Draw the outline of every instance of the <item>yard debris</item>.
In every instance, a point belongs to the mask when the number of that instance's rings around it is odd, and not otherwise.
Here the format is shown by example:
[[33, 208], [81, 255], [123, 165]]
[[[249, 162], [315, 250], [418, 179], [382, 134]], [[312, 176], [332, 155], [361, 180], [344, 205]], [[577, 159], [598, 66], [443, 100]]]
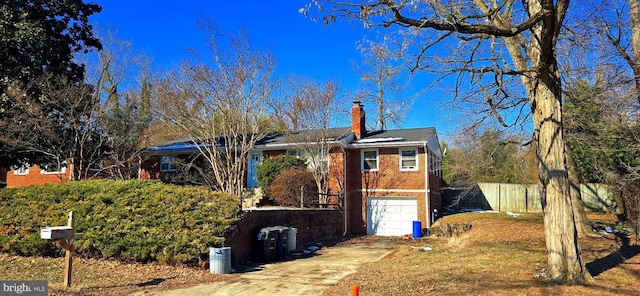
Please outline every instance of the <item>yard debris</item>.
[[424, 252], [430, 251], [434, 250], [430, 247], [421, 247], [409, 246], [413, 249], [417, 249], [421, 252]]
[[472, 224], [458, 224], [450, 225], [449, 223], [445, 222], [437, 229], [435, 229], [436, 233], [434, 233], [438, 236], [451, 237], [455, 234], [456, 236], [460, 236], [463, 233], [468, 231], [472, 229]]
[[403, 237], [403, 239], [408, 240], [414, 240], [414, 236], [413, 238], [412, 234], [405, 234]]
[[537, 279], [544, 278], [546, 278], [546, 272], [544, 268], [539, 272], [535, 273], [534, 273], [533, 277]]
[[603, 230], [603, 234], [614, 234], [618, 232], [617, 229], [616, 229], [611, 226], [606, 226]]
[[523, 216], [523, 214], [510, 212], [509, 211], [505, 213], [507, 214], [507, 215], [512, 217], [516, 217]]

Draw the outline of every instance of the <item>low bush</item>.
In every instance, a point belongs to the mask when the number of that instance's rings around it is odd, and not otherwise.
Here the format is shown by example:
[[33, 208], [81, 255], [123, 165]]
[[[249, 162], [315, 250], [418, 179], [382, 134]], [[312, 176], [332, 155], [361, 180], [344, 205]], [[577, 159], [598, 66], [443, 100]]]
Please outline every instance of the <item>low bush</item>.
[[257, 173], [258, 185], [261, 189], [264, 196], [271, 197], [270, 187], [273, 182], [278, 175], [284, 170], [292, 167], [305, 168], [307, 167], [305, 159], [299, 158], [294, 156], [284, 155], [280, 155], [266, 160], [257, 167]]
[[299, 207], [301, 202], [301, 187], [304, 187], [304, 194], [303, 201], [305, 207], [317, 207], [318, 201], [318, 197], [317, 193], [311, 193], [317, 191], [317, 187], [312, 173], [303, 168], [293, 167], [283, 171], [278, 175], [270, 186], [271, 198], [277, 205], [291, 207]]
[[220, 247], [224, 241], [223, 233], [230, 225], [238, 220], [237, 198], [227, 194], [213, 192], [203, 187], [184, 187], [163, 184], [159, 181], [137, 180], [130, 181], [95, 180], [19, 188], [6, 188], [0, 191], [0, 251], [21, 255], [60, 255], [63, 250], [53, 242], [41, 239], [40, 232], [41, 227], [67, 225], [68, 212], [73, 210], [76, 223], [76, 232], [84, 233], [84, 238], [75, 242], [76, 252], [82, 256], [114, 258], [124, 261], [157, 261], [171, 263], [194, 263], [207, 255], [209, 247]]

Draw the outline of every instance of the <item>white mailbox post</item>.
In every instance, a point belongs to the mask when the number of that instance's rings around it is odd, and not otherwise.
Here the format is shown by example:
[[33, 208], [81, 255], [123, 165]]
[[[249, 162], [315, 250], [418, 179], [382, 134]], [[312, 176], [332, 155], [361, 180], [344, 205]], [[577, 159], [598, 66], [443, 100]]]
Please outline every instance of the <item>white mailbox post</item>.
[[41, 229], [40, 233], [42, 239], [53, 240], [59, 243], [65, 250], [65, 271], [64, 284], [67, 288], [71, 286], [72, 263], [73, 241], [75, 239], [81, 239], [84, 235], [81, 233], [75, 233], [74, 226], [75, 228], [75, 222], [73, 216], [73, 212], [69, 212], [68, 217], [68, 226], [45, 227]]

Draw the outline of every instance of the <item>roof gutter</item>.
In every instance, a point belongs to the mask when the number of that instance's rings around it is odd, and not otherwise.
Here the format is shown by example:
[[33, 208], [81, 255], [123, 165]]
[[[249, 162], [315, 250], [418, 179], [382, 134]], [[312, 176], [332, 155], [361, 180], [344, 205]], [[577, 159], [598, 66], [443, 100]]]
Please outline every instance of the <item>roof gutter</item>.
[[360, 143], [352, 143], [347, 145], [346, 148], [352, 148], [359, 149], [357, 148], [381, 147], [379, 148], [386, 147], [398, 147], [417, 146], [421, 146], [425, 145], [426, 147], [426, 142], [420, 141], [395, 141], [393, 142], [382, 142]]

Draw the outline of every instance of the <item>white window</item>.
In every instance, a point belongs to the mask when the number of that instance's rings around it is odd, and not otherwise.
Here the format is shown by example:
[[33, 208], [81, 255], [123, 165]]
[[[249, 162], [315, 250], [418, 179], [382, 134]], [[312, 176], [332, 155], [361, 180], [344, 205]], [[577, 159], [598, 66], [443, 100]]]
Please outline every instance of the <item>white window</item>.
[[14, 169], [14, 175], [28, 175], [29, 173], [29, 171], [30, 165], [25, 163], [26, 164], [22, 164], [21, 166]]
[[160, 170], [162, 172], [173, 172], [177, 171], [176, 164], [176, 156], [163, 156], [161, 157]]
[[54, 164], [41, 167], [41, 174], [64, 174], [66, 171], [66, 162], [64, 162], [59, 166]]
[[399, 158], [400, 156], [400, 170], [407, 171], [413, 171], [418, 170], [417, 149], [400, 149]]
[[378, 169], [378, 150], [363, 150], [362, 153], [362, 165], [361, 167], [362, 171], [377, 171]]

